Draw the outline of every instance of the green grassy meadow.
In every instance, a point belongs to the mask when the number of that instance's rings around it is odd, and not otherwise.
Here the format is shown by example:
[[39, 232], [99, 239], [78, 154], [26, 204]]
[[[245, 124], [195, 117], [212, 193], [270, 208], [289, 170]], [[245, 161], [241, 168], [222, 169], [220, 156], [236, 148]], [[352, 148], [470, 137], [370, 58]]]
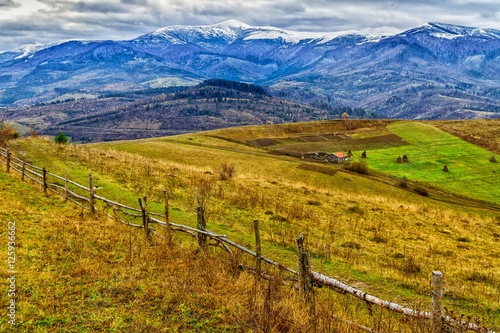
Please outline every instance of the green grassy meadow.
[[[494, 154], [487, 150], [476, 146], [441, 130], [431, 125], [417, 122], [396, 122], [387, 126], [389, 130], [410, 144], [399, 147], [367, 150], [368, 157], [366, 161], [373, 170], [384, 172], [400, 178], [405, 177], [412, 181], [426, 182], [454, 193], [482, 200], [500, 204], [500, 164], [488, 161]], [[396, 159], [405, 155], [409, 158], [409, 163], [397, 163]], [[449, 172], [443, 172], [444, 165], [448, 167]], [[361, 151], [354, 153], [359, 156]]]

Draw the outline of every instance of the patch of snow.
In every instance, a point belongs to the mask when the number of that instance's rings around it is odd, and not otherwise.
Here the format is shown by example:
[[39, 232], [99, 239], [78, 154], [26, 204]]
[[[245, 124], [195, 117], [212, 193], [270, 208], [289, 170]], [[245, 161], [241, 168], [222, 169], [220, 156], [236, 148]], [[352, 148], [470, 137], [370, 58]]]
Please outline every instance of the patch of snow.
[[251, 26], [243, 22], [237, 20], [231, 19], [226, 21], [211, 25], [209, 26], [214, 27], [233, 28], [251, 28]]
[[433, 36], [438, 38], [453, 39], [460, 37], [464, 37], [464, 35], [458, 34], [440, 33], [434, 32], [436, 33], [430, 33], [429, 35]]
[[400, 30], [392, 27], [368, 28], [358, 31], [356, 30], [342, 31], [330, 33], [316, 32], [300, 32], [280, 29], [269, 27], [263, 27], [261, 28], [253, 28], [254, 31], [250, 33], [244, 38], [245, 40], [258, 39], [281, 39], [288, 43], [297, 43], [309, 40], [309, 42], [315, 41], [319, 44], [327, 43], [338, 37], [355, 36], [359, 36], [364, 37], [370, 40], [396, 34], [400, 32]]
[[[24, 45], [20, 47], [8, 52], [18, 53], [22, 53], [14, 59], [18, 60], [29, 56], [30, 56], [30, 59], [33, 55], [33, 54], [42, 50], [55, 46], [68, 42], [73, 41], [75, 40], [66, 39], [68, 40], [62, 40], [55, 42], [43, 44], [39, 43], [34, 44], [30, 44]], [[90, 41], [82, 41], [85, 43], [90, 43]]]
[[[416, 28], [409, 30], [410, 33], [415, 33], [427, 31], [431, 36], [439, 38], [449, 39], [449, 40], [462, 37], [470, 36], [479, 37], [496, 38], [500, 38], [500, 31], [498, 30], [486, 28], [479, 28], [462, 26], [443, 23], [434, 22], [430, 22]], [[400, 36], [406, 36], [401, 34]]]
[[361, 36], [370, 39], [379, 38], [396, 34], [401, 30], [391, 27], [368, 28], [358, 31], [354, 30], [335, 32], [303, 32], [287, 30], [268, 26], [254, 27], [242, 22], [235, 20], [229, 20], [223, 22], [211, 25], [188, 26], [178, 25], [161, 28], [149, 34], [139, 37], [138, 40], [143, 39], [149, 39], [150, 42], [159, 43], [163, 42], [165, 39], [174, 44], [183, 44], [193, 41], [216, 39], [222, 39], [229, 43], [239, 38], [246, 40], [280, 40], [285, 42], [294, 44], [302, 42], [316, 42], [320, 44], [326, 43], [338, 37], [353, 35], [354, 36]]

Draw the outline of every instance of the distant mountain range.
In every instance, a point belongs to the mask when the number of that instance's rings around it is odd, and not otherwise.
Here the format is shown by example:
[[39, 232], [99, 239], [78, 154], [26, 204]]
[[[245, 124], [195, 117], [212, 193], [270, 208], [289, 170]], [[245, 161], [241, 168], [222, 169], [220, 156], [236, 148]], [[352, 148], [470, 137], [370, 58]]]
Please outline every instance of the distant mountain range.
[[289, 31], [271, 27], [253, 27], [237, 21], [231, 20], [219, 24], [204, 26], [175, 26], [163, 28], [132, 40], [122, 41], [68, 41], [47, 45], [27, 46], [11, 51], [0, 53], [0, 106], [9, 107], [49, 101], [62, 95], [81, 94], [93, 95], [119, 91], [126, 91], [175, 85], [193, 85], [207, 79], [218, 78], [268, 86], [270, 93], [301, 102], [360, 107], [380, 117], [417, 119], [458, 118], [485, 118], [500, 117], [500, 31], [438, 23], [431, 23], [403, 32], [390, 28], [369, 29], [334, 33], [313, 33]]
[[60, 131], [71, 137], [72, 141], [82, 143], [156, 137], [245, 125], [269, 124], [310, 121], [338, 118], [345, 112], [353, 118], [364, 118], [368, 116], [362, 109], [343, 107], [318, 108], [308, 104], [292, 102], [282, 98], [269, 96], [262, 87], [238, 82], [216, 79], [211, 79], [192, 87], [153, 88], [139, 91], [115, 93], [93, 99], [70, 100], [65, 102], [54, 102], [7, 109], [2, 113], [11, 124], [20, 126], [33, 127], [42, 134], [55, 135]]

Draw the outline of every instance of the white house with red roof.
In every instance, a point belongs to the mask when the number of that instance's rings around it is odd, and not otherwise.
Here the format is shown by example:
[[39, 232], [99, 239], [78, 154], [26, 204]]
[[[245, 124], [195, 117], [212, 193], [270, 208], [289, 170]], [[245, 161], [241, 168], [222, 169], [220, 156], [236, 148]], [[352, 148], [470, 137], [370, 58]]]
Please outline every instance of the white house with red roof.
[[335, 163], [340, 163], [346, 161], [348, 161], [349, 157], [349, 156], [342, 152], [337, 152], [335, 153], [334, 153], [329, 156], [331, 161]]

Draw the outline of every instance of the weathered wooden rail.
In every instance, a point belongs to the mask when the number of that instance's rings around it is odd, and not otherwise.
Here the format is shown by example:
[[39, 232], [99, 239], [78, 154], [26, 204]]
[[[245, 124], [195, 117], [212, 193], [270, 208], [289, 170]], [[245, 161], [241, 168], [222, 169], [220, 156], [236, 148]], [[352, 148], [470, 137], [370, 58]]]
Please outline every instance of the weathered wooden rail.
[[[260, 263], [264, 262], [292, 276], [284, 276], [284, 280], [300, 283], [296, 287], [303, 294], [305, 299], [311, 299], [306, 295], [313, 292], [311, 286], [320, 285], [333, 289], [343, 294], [349, 294], [371, 305], [376, 305], [388, 310], [410, 317], [431, 320], [432, 332], [444, 332], [446, 326], [465, 331], [496, 333], [486, 328], [470, 322], [443, 315], [441, 301], [443, 293], [443, 276], [441, 272], [432, 272], [432, 311], [421, 311], [408, 308], [390, 301], [380, 299], [346, 284], [336, 279], [311, 270], [309, 262], [310, 255], [304, 251], [302, 234], [297, 238], [299, 270], [297, 271], [271, 259], [261, 256], [260, 234], [258, 221], [254, 220], [254, 229], [256, 240], [256, 252], [227, 239], [227, 235], [218, 234], [206, 229], [203, 209], [198, 206], [198, 228], [169, 222], [169, 205], [168, 196], [165, 190], [165, 214], [148, 211], [147, 198], [139, 198], [139, 209], [119, 203], [97, 195], [94, 191], [92, 175], [89, 175], [89, 187], [84, 186], [69, 179], [67, 169], [66, 178], [49, 172], [44, 168], [36, 167], [12, 155], [8, 149], [0, 147], [0, 163], [5, 164], [7, 173], [13, 170], [21, 174], [21, 181], [27, 178], [41, 186], [44, 192], [50, 191], [62, 196], [66, 200], [71, 201], [79, 206], [92, 212], [96, 210], [95, 201], [99, 200], [104, 204], [103, 213], [116, 221], [134, 227], [144, 229], [146, 237], [150, 240], [150, 233], [171, 241], [171, 232], [176, 231], [186, 233], [197, 240], [200, 248], [210, 245], [218, 246], [233, 256], [230, 246], [256, 258], [256, 267], [247, 266], [240, 264], [240, 267], [255, 275], [257, 279], [271, 279], [273, 275], [262, 270]], [[132, 223], [120, 217], [120, 213], [132, 218], [142, 218], [142, 224]], [[165, 228], [167, 237], [160, 235], [156, 229], [151, 227], [150, 222]], [[64, 186], [47, 182], [48, 175], [64, 182]], [[87, 193], [88, 197], [68, 189], [69, 184]], [[371, 329], [351, 322], [347, 322], [365, 331], [376, 332]], [[215, 243], [208, 244], [207, 238], [214, 239]], [[105, 209], [111, 209], [113, 214], [108, 213]], [[164, 219], [161, 220], [152, 216]]]

